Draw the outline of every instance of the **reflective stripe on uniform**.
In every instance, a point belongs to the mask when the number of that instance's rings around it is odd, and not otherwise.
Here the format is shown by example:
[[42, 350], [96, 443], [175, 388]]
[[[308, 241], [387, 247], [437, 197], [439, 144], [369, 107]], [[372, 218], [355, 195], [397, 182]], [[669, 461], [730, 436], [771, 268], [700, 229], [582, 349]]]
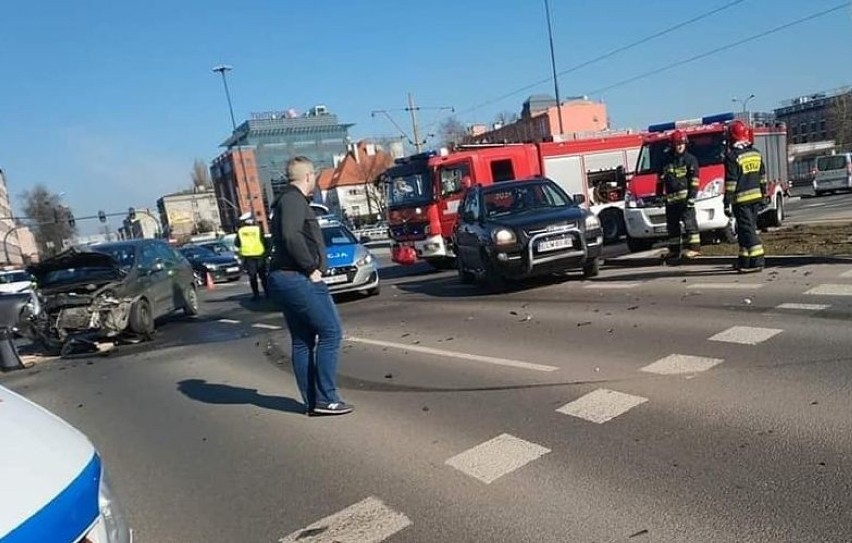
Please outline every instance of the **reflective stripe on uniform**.
[[689, 237], [689, 241], [687, 241], [691, 244], [699, 244], [700, 242], [700, 234], [691, 234]]
[[760, 153], [752, 151], [741, 154], [737, 157], [737, 161], [744, 175], [745, 174], [756, 173], [760, 171], [762, 163], [762, 158]]
[[746, 203], [762, 199], [762, 192], [759, 187], [754, 189], [750, 189], [742, 192], [737, 193], [735, 199], [736, 203]]
[[749, 256], [749, 252], [748, 248], [742, 247], [741, 247], [739, 252], [739, 256], [742, 257], [747, 257]]
[[240, 244], [239, 252], [242, 257], [254, 257], [261, 256], [265, 253], [263, 242], [261, 239], [261, 231], [259, 226], [244, 226], [239, 229], [237, 234], [239, 238]]
[[765, 252], [762, 244], [748, 248], [747, 256], [752, 257], [757, 257], [764, 256]]
[[680, 191], [667, 195], [667, 202], [674, 202], [683, 200], [687, 199], [688, 195], [688, 190], [680, 190]]

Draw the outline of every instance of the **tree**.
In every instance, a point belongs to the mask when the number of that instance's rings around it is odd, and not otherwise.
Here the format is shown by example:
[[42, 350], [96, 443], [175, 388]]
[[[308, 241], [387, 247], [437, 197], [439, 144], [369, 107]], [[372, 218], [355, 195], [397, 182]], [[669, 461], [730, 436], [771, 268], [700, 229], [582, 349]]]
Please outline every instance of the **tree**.
[[192, 189], [197, 190], [208, 190], [212, 189], [212, 182], [209, 175], [209, 171], [204, 161], [199, 159], [195, 159], [191, 173], [192, 185]]
[[438, 134], [441, 139], [441, 145], [451, 147], [462, 142], [467, 137], [467, 130], [463, 124], [454, 116], [450, 116], [439, 124], [438, 129]]
[[72, 224], [73, 215], [70, 209], [63, 204], [59, 195], [48, 190], [45, 186], [39, 184], [22, 194], [23, 208], [26, 215], [32, 223], [31, 228], [42, 255], [51, 256], [56, 254], [62, 250], [66, 241], [72, 239], [76, 233], [76, 224]]
[[504, 111], [497, 114], [494, 121], [496, 123], [502, 124], [504, 126], [511, 124], [519, 120], [520, 116], [516, 113], [512, 112]]
[[852, 144], [852, 91], [848, 91], [834, 99], [827, 116], [827, 121], [829, 133], [833, 134], [833, 138], [837, 146], [843, 149], [849, 148]]

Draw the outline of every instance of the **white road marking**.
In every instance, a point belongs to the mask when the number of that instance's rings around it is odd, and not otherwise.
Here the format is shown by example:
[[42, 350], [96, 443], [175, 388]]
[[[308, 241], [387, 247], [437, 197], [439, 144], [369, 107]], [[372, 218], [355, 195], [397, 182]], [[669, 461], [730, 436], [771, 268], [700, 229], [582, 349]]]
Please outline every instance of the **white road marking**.
[[852, 278], [852, 269], [841, 274], [840, 275], [839, 277], [844, 278]]
[[732, 343], [750, 345], [756, 345], [765, 341], [784, 331], [779, 329], [753, 327], [739, 326], [735, 326], [717, 334], [709, 338], [710, 341], [715, 341]]
[[669, 375], [704, 372], [723, 362], [723, 359], [711, 358], [677, 354], [672, 354], [640, 369], [641, 371], [663, 375]]
[[823, 284], [815, 287], [804, 293], [810, 295], [844, 296], [852, 296], [852, 285], [834, 284]]
[[559, 370], [559, 367], [532, 363], [516, 360], [494, 357], [459, 352], [408, 344], [396, 343], [370, 339], [354, 337], [346, 337], [345, 339], [351, 342], [410, 351], [415, 352], [443, 357], [455, 358], [504, 366], [537, 371], [548, 372]]
[[257, 323], [252, 325], [253, 328], [272, 330], [280, 330], [283, 328], [275, 325], [271, 325], [262, 323]]
[[791, 310], [814, 311], [819, 311], [827, 309], [831, 307], [830, 305], [826, 304], [814, 304], [792, 303], [783, 303], [775, 307], [779, 310]]
[[810, 208], [821, 207], [825, 205], [824, 203], [812, 203], [814, 204], [809, 204], [801, 206], [803, 208]]
[[694, 284], [688, 284], [686, 288], [708, 290], [753, 290], [761, 288], [765, 285], [761, 284], [743, 283], [696, 283]]
[[239, 324], [240, 322], [241, 321], [230, 319], [219, 319], [219, 321], [218, 322], [226, 324]]
[[633, 282], [593, 282], [584, 286], [584, 288], [591, 289], [597, 288], [600, 289], [628, 289], [633, 288], [639, 285], [641, 283]]
[[508, 434], [502, 434], [494, 438], [455, 456], [444, 463], [487, 484], [518, 469], [550, 452], [551, 450]]
[[606, 389], [598, 389], [557, 409], [557, 412], [600, 424], [607, 422], [637, 406], [647, 402], [647, 398], [632, 395]]
[[297, 542], [306, 543], [379, 543], [412, 525], [411, 520], [405, 515], [390, 508], [377, 498], [370, 497], [339, 512], [318, 521], [305, 528], [280, 539], [278, 543], [293, 543]]

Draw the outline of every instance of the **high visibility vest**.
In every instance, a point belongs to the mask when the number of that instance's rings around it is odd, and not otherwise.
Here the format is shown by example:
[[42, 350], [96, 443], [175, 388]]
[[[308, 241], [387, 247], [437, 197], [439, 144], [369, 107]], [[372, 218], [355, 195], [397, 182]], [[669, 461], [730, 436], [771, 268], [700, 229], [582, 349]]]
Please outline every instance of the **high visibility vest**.
[[242, 257], [254, 257], [263, 256], [265, 251], [263, 241], [261, 238], [261, 230], [259, 226], [243, 226], [238, 231], [238, 235], [240, 243], [239, 252]]

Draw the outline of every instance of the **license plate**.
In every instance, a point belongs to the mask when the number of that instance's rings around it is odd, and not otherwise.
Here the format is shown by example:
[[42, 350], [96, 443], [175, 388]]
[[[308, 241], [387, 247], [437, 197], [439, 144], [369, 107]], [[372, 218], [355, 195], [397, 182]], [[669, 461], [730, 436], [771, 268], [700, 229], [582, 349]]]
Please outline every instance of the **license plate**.
[[229, 273], [241, 271], [239, 267], [231, 267], [226, 270]]
[[667, 232], [667, 227], [665, 226], [655, 226], [653, 230], [654, 230], [654, 234], [655, 233], [663, 234]]
[[545, 252], [557, 250], [567, 248], [573, 247], [573, 242], [571, 238], [559, 238], [561, 239], [548, 240], [542, 241], [538, 243], [537, 248], [538, 252]]
[[323, 277], [323, 281], [327, 284], [334, 284], [347, 282], [347, 275], [336, 275], [334, 276], [327, 276]]

